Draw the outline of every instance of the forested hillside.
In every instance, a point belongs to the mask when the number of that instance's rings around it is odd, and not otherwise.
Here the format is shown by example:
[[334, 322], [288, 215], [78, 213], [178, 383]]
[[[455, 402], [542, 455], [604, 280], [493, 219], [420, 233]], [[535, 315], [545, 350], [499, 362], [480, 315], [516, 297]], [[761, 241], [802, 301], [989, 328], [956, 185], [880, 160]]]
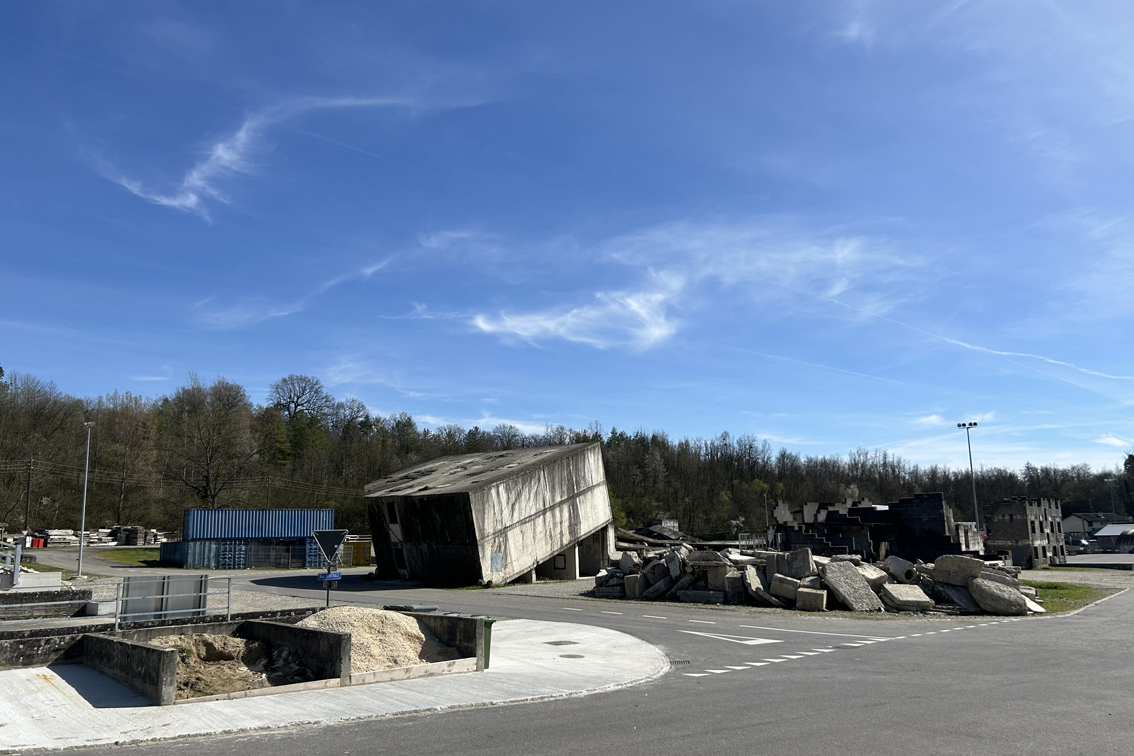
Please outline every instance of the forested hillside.
[[[972, 520], [969, 471], [910, 464], [884, 451], [853, 450], [846, 456], [803, 456], [751, 436], [672, 440], [662, 432], [549, 427], [542, 433], [528, 435], [509, 425], [467, 429], [454, 425], [421, 429], [410, 415], [372, 416], [359, 400], [332, 398], [316, 377], [289, 375], [274, 383], [266, 406], [253, 405], [242, 386], [220, 378], [208, 384], [193, 377], [170, 394], [153, 399], [117, 392], [87, 400], [64, 395], [51, 383], [26, 374], [4, 375], [0, 370], [0, 520], [13, 529], [23, 527], [27, 511], [32, 528], [78, 528], [87, 429], [83, 423], [91, 422], [88, 522], [93, 528], [118, 523], [177, 529], [185, 507], [335, 507], [338, 524], [355, 532], [369, 532], [360, 491], [364, 484], [405, 467], [445, 455], [600, 440], [617, 521], [635, 526], [662, 510], [678, 515], [682, 528], [699, 536], [763, 530], [768, 506], [783, 498], [795, 509], [808, 501], [839, 501], [849, 496], [885, 502], [916, 492], [943, 491], [960, 520]], [[975, 477], [980, 501], [1016, 495], [1062, 498], [1065, 511], [1133, 511], [1134, 455], [1117, 455], [1114, 470], [1026, 465], [1023, 469], [981, 468]]]

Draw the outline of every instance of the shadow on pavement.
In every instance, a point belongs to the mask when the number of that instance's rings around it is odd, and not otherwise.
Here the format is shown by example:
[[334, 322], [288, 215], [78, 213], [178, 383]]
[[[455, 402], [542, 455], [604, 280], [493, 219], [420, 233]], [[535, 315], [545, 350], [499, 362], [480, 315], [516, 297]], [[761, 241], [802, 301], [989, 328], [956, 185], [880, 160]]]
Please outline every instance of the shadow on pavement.
[[150, 700], [103, 674], [81, 664], [62, 664], [51, 667], [51, 671], [95, 708], [123, 708], [146, 707], [151, 705]]
[[[334, 590], [340, 593], [345, 592], [374, 593], [374, 592], [412, 590], [430, 587], [418, 582], [405, 580], [379, 580], [371, 581], [363, 580], [361, 575], [352, 575], [348, 574], [343, 576]], [[274, 576], [248, 581], [257, 586], [305, 590], [323, 590], [322, 582], [309, 573], [305, 575], [287, 576]]]

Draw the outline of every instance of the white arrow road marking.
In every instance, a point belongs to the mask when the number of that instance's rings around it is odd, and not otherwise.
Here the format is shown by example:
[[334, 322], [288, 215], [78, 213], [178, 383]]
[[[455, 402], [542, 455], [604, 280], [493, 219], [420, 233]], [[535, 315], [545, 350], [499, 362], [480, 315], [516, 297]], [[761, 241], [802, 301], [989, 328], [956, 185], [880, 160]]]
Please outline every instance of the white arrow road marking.
[[768, 662], [744, 662], [746, 665], [754, 667], [762, 666], [766, 666]]
[[745, 670], [750, 668], [746, 666], [739, 666], [723, 665], [725, 666], [729, 669], [736, 670]]
[[804, 658], [803, 656], [797, 655], [784, 655], [784, 658], [789, 659], [797, 659]]
[[864, 644], [858, 643], [844, 643], [840, 645], [842, 645], [850, 647], [859, 647]]
[[818, 652], [801, 651], [797, 653], [808, 656], [815, 655], [819, 655]]
[[685, 673], [685, 676], [697, 677], [708, 676], [708, 673]]
[[726, 669], [722, 670], [709, 669], [705, 671], [712, 673], [717, 674], [727, 673], [730, 670]]
[[706, 637], [747, 645], [757, 645], [784, 642], [779, 640], [757, 638], [742, 636], [718, 634], [694, 631], [687, 631], [679, 630], [678, 632]]
[[818, 648], [812, 650], [823, 653], [833, 652], [833, 651], [837, 649], [829, 648]]
[[778, 658], [767, 658], [769, 659], [765, 659], [762, 661], [776, 663], [786, 661], [786, 659]]

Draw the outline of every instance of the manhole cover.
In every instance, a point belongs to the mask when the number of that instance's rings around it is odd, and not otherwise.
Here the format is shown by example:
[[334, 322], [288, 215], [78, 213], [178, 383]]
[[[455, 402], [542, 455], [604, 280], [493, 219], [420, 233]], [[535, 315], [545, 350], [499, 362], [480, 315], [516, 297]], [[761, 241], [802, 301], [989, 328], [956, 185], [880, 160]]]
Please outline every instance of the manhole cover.
[[560, 656], [563, 658], [578, 659], [585, 658], [583, 655], [575, 654], [564, 654]]
[[543, 642], [547, 645], [559, 646], [574, 645], [578, 645], [578, 642], [571, 641], [567, 640], [560, 640], [556, 641]]

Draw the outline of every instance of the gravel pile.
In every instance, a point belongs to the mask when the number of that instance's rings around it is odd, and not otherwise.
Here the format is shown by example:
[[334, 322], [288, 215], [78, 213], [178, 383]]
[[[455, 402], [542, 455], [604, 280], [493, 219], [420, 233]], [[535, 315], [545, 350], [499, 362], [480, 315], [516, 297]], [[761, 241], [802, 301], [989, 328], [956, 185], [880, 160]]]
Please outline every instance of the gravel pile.
[[415, 618], [396, 612], [352, 606], [337, 606], [318, 612], [299, 622], [298, 626], [351, 634], [351, 674], [424, 664], [461, 658], [461, 653], [439, 641], [427, 628], [421, 627]]

